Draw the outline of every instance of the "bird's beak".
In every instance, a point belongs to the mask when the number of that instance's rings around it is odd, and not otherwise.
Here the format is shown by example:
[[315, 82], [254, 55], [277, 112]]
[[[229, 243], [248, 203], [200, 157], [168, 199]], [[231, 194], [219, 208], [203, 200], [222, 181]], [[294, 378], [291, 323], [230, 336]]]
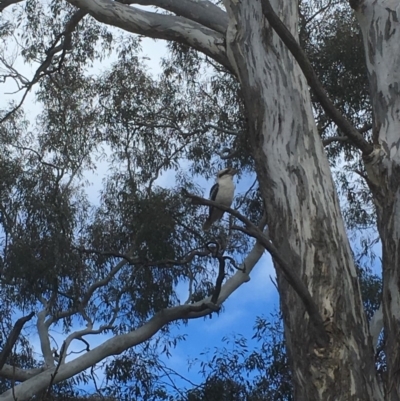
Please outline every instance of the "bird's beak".
[[233, 176], [237, 174], [238, 174], [239, 170], [235, 169], [236, 168], [231, 168], [230, 170], [230, 174]]

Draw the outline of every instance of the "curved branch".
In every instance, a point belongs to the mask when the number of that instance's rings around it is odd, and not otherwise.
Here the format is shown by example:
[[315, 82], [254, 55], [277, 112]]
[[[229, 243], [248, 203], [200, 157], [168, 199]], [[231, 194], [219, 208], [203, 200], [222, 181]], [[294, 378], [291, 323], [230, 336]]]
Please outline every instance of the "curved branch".
[[329, 145], [334, 142], [349, 142], [349, 138], [345, 136], [334, 136], [326, 138], [322, 141], [324, 147]]
[[174, 13], [179, 16], [181, 16], [198, 23], [213, 30], [222, 34], [225, 34], [228, 24], [228, 17], [226, 12], [209, 1], [205, 0], [200, 2], [191, 0], [120, 0], [121, 3], [126, 4], [138, 4], [148, 6], [155, 6]]
[[[66, 51], [71, 49], [72, 45], [71, 42], [72, 38], [72, 34], [80, 21], [86, 15], [85, 11], [79, 10], [74, 13], [66, 25], [64, 32], [58, 34], [50, 47], [46, 52], [46, 57], [36, 71], [32, 80], [24, 84], [25, 91], [18, 104], [1, 118], [0, 123], [1, 124], [17, 111], [20, 109], [32, 87], [44, 76], [59, 71], [66, 55]], [[49, 68], [52, 64], [54, 56], [61, 51], [62, 51], [57, 68], [50, 71]], [[63, 43], [58, 44], [63, 36], [64, 38]]]
[[0, 354], [0, 371], [1, 371], [6, 361], [12, 350], [12, 349], [18, 338], [24, 325], [36, 314], [32, 311], [28, 316], [24, 316], [17, 320], [6, 341], [3, 349]]
[[289, 50], [298, 63], [306, 78], [309, 85], [315, 94], [325, 112], [335, 123], [340, 129], [359, 150], [366, 156], [373, 152], [373, 147], [360, 133], [340, 112], [329, 98], [324, 88], [318, 78], [307, 56], [291, 33], [279, 18], [273, 9], [269, 0], [261, 0], [263, 13], [269, 23]]
[[227, 212], [239, 220], [244, 223], [245, 227], [234, 226], [233, 228], [242, 232], [256, 239], [270, 254], [274, 260], [276, 265], [284, 274], [289, 284], [290, 284], [302, 301], [314, 326], [316, 337], [316, 342], [321, 346], [326, 346], [329, 339], [325, 330], [324, 323], [318, 309], [317, 305], [313, 299], [307, 287], [301, 278], [297, 273], [298, 269], [294, 266], [290, 265], [278, 250], [266, 234], [261, 231], [255, 224], [235, 210], [225, 206], [217, 202], [208, 200], [197, 196], [186, 193], [187, 196], [192, 199], [192, 203], [214, 207]]
[[1, 0], [0, 3], [0, 12], [4, 11], [5, 8], [13, 4], [16, 4], [23, 1], [24, 0]]
[[[188, 319], [201, 317], [213, 312], [205, 306], [210, 301], [210, 297], [191, 305], [182, 305], [163, 310], [158, 313], [145, 324], [136, 330], [126, 334], [116, 336], [106, 341], [102, 344], [83, 355], [58, 367], [57, 375], [53, 376], [56, 368], [49, 369], [3, 393], [0, 397], [0, 401], [24, 401], [46, 388], [50, 382], [55, 383], [61, 382], [94, 365], [109, 356], [119, 354], [126, 350], [147, 340], [151, 337], [167, 324], [180, 319]], [[238, 288], [244, 283], [249, 281], [249, 274], [260, 259], [264, 252], [264, 247], [257, 242], [244, 261], [242, 265], [246, 267], [246, 272], [239, 271], [229, 278], [222, 287], [217, 303], [221, 304]]]
[[[48, 363], [52, 363], [53, 357], [47, 337], [48, 327], [63, 318], [71, 316], [83, 310], [90, 300], [94, 292], [99, 288], [107, 285], [126, 264], [146, 266], [146, 267], [166, 265], [165, 266], [183, 265], [191, 262], [196, 257], [205, 257], [211, 253], [207, 250], [203, 250], [195, 249], [190, 252], [181, 259], [177, 260], [167, 259], [156, 261], [150, 261], [136, 258], [132, 259], [129, 254], [123, 254], [118, 252], [108, 251], [98, 251], [93, 249], [75, 248], [82, 252], [99, 254], [107, 256], [120, 257], [122, 260], [113, 267], [107, 276], [100, 280], [94, 282], [89, 288], [79, 304], [74, 306], [67, 310], [62, 311], [53, 316], [51, 316], [45, 321], [41, 322], [41, 318], [45, 319], [40, 313], [45, 313], [45, 311], [39, 312], [38, 325], [38, 329], [42, 344], [42, 351], [44, 355], [47, 355]], [[47, 352], [46, 354], [43, 350], [44, 345], [47, 344], [45, 348]]]
[[232, 69], [227, 57], [224, 43], [225, 39], [224, 35], [195, 22], [182, 17], [158, 14], [154, 12], [149, 12], [110, 0], [68, 0], [69, 3], [87, 12], [98, 21], [106, 24], [118, 27], [126, 31], [141, 35], [157, 39], [162, 39], [174, 41], [187, 45], [207, 55], [223, 65], [230, 70]]

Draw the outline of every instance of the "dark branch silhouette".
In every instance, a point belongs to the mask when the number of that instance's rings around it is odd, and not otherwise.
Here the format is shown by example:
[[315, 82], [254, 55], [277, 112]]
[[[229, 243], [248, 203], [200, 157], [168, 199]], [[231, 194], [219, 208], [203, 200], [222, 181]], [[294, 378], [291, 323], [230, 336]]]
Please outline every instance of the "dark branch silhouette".
[[30, 314], [19, 319], [16, 322], [8, 337], [4, 347], [0, 354], [0, 370], [2, 369], [7, 359], [11, 352], [13, 347], [17, 340], [25, 323], [32, 319], [35, 314], [36, 313], [32, 312]]
[[316, 304], [306, 286], [297, 273], [298, 269], [294, 266], [290, 265], [278, 250], [267, 235], [258, 227], [248, 219], [235, 210], [212, 201], [190, 194], [184, 190], [185, 195], [192, 200], [192, 204], [197, 205], [201, 205], [212, 206], [227, 212], [242, 222], [245, 226], [234, 226], [231, 228], [242, 232], [258, 240], [261, 245], [269, 252], [275, 262], [275, 266], [282, 271], [288, 282], [290, 284], [302, 301], [314, 326], [316, 342], [322, 347], [326, 346], [329, 340], [324, 324], [323, 320]]
[[272, 27], [289, 50], [298, 63], [306, 78], [309, 85], [326, 113], [334, 122], [348, 139], [366, 156], [373, 152], [373, 147], [361, 134], [340, 112], [329, 98], [324, 88], [318, 78], [307, 56], [292, 34], [283, 23], [272, 8], [269, 0], [261, 0], [264, 15]]

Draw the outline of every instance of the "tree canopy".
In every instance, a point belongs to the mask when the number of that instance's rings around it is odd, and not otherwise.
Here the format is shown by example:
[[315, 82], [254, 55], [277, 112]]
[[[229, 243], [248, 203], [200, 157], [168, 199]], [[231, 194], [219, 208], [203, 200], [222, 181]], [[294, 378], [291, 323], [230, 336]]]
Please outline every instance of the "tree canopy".
[[[307, 179], [296, 163], [260, 167], [259, 127], [264, 126], [258, 113], [262, 101], [254, 95], [252, 108], [248, 105], [254, 85], [238, 72], [248, 68], [232, 61], [237, 48], [229, 46], [231, 25], [236, 11], [231, 2], [179, 0], [129, 1], [0, 1], [0, 68], [1, 84], [15, 92], [0, 103], [0, 221], [1, 229], [0, 289], [1, 293], [0, 368], [3, 394], [0, 400], [27, 399], [34, 396], [79, 397], [79, 386], [92, 381], [96, 366], [103, 370], [108, 384], [95, 391], [108, 397], [163, 400], [295, 400], [299, 379], [293, 376], [297, 356], [291, 349], [296, 318], [289, 317], [289, 303], [306, 305], [297, 316], [308, 314], [305, 325], [315, 325], [315, 349], [326, 348], [317, 330], [337, 334], [331, 324], [342, 313], [330, 315], [317, 301], [325, 289], [311, 289], [313, 279], [329, 285], [323, 269], [334, 269], [317, 248], [331, 230], [332, 239], [341, 229], [329, 228], [318, 199], [312, 202], [319, 205], [309, 238], [300, 235], [292, 221], [308, 226], [303, 210], [290, 217], [272, 188], [279, 187], [279, 171], [286, 171], [292, 184], [286, 198], [308, 199]], [[330, 258], [356, 266], [358, 275], [351, 275], [356, 300], [364, 311], [357, 324], [365, 328], [367, 320], [379, 323], [367, 354], [380, 380], [386, 381], [387, 361], [381, 330], [381, 279], [368, 269], [381, 267], [377, 255], [379, 216], [365, 160], [377, 137], [367, 69], [361, 29], [353, 14], [354, 4], [333, 0], [285, 1], [299, 15], [293, 32], [290, 13], [285, 8], [277, 14], [299, 42], [332, 104], [329, 110], [299, 61], [310, 87], [312, 115], [339, 195], [341, 213], [354, 251], [346, 253], [334, 238], [330, 246], [340, 251], [340, 258], [327, 250]], [[257, 321], [255, 335], [261, 347], [248, 353], [245, 337], [233, 339], [237, 353], [218, 349], [208, 364], [200, 362], [205, 381], [200, 387], [168, 392], [159, 379], [169, 370], [160, 360], [160, 352], [168, 353], [181, 338], [171, 327], [221, 311], [222, 303], [246, 280], [266, 249], [277, 267], [277, 281], [283, 315]], [[239, 169], [240, 188], [228, 216], [207, 234], [201, 228], [206, 215], [203, 179], [212, 180], [218, 171], [228, 165]], [[150, 73], [143, 51], [143, 36], [166, 40], [167, 56], [162, 59], [160, 75]], [[263, 10], [265, 45], [286, 49], [268, 15], [265, 0], [256, 2]], [[317, 250], [313, 257], [292, 254], [292, 233]], [[271, 106], [267, 114], [273, 126], [287, 132], [282, 109], [277, 115]], [[39, 335], [42, 357], [34, 357], [30, 337], [35, 332]], [[76, 360], [71, 358], [71, 342], [82, 342], [84, 351]], [[92, 349], [89, 338], [96, 334], [105, 334], [110, 338]], [[94, 195], [89, 177], [96, 175], [102, 179], [100, 192]], [[55, 328], [63, 334], [64, 341], [56, 348], [50, 334]], [[287, 96], [289, 76], [282, 84], [280, 98]], [[179, 285], [187, 286], [187, 299], [179, 299]], [[315, 180], [331, 194], [330, 186], [315, 174]], [[308, 164], [298, 144], [299, 166]], [[339, 113], [345, 125], [333, 117], [331, 109]], [[15, 323], [25, 315], [24, 330]], [[275, 76], [274, 65], [267, 65], [268, 74]], [[277, 178], [276, 183], [266, 185], [269, 175]], [[323, 159], [310, 144], [309, 153]], [[282, 61], [282, 74], [290, 67]], [[255, 48], [249, 32], [249, 49]], [[30, 110], [33, 100], [38, 112]], [[313, 262], [312, 271], [303, 266]], [[18, 337], [10, 336], [14, 326]]]

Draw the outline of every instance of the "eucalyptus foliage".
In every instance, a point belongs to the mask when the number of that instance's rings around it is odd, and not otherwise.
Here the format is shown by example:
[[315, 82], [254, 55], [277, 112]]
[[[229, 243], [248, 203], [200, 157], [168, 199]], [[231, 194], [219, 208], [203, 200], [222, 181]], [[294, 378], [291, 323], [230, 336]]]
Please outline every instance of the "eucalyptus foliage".
[[[212, 179], [218, 170], [228, 165], [239, 168], [244, 190], [237, 194], [235, 208], [255, 224], [263, 223], [264, 203], [256, 178], [255, 165], [248, 134], [248, 119], [240, 86], [230, 70], [209, 57], [179, 42], [170, 42], [158, 76], [150, 73], [143, 54], [143, 38], [98, 22], [66, 1], [26, 0], [7, 7], [0, 16], [0, 38], [4, 49], [0, 54], [2, 83], [12, 83], [20, 91], [0, 104], [0, 191], [1, 317], [0, 348], [4, 345], [18, 314], [37, 313], [37, 323], [26, 325], [6, 364], [20, 369], [12, 374], [0, 370], [5, 386], [11, 387], [49, 368], [55, 369], [71, 357], [70, 342], [83, 340], [83, 353], [92, 350], [84, 337], [91, 334], [124, 335], [138, 329], [161, 311], [181, 305], [194, 305], [214, 292], [219, 265], [213, 246], [230, 258], [225, 267], [226, 278], [232, 277], [255, 241], [232, 227], [232, 220], [227, 218], [207, 236], [200, 230], [207, 210], [192, 206], [185, 193], [204, 195], [205, 183], [197, 184], [200, 178]], [[338, 108], [367, 138], [371, 138], [372, 114], [360, 31], [348, 6], [336, 1], [301, 2], [300, 40], [330, 97]], [[201, 388], [189, 390], [182, 399], [195, 400], [249, 399], [291, 400], [290, 372], [279, 320], [267, 321], [259, 319], [256, 334], [259, 338], [267, 330], [260, 349], [247, 353], [246, 338], [234, 339], [236, 352], [219, 350], [208, 363], [201, 362], [202, 371], [207, 380]], [[365, 183], [360, 154], [326, 115], [314, 96], [313, 111], [333, 169], [348, 231], [358, 241], [361, 236], [369, 256], [374, 244], [376, 217], [371, 195]], [[150, 340], [146, 338], [135, 347], [121, 348], [117, 355], [101, 362], [107, 379], [99, 391], [119, 399], [172, 399], [171, 393], [160, 380], [166, 369], [160, 361], [160, 354], [168, 354], [180, 339], [170, 327], [184, 323], [173, 320]], [[96, 382], [93, 368], [48, 389], [46, 394], [82, 397], [77, 389], [81, 384]], [[363, 289], [369, 300], [368, 317], [379, 307], [380, 280], [369, 276]], [[30, 337], [35, 330], [39, 334], [42, 355], [33, 355]], [[177, 286], [184, 284], [188, 287], [188, 299], [178, 299]], [[64, 344], [56, 344], [50, 335], [53, 329], [62, 332]], [[40, 112], [34, 113], [25, 97], [29, 92]], [[36, 72], [30, 77], [18, 65], [30, 65]], [[96, 194], [90, 180], [101, 181], [101, 189]], [[244, 371], [249, 374], [246, 380], [239, 380]]]

